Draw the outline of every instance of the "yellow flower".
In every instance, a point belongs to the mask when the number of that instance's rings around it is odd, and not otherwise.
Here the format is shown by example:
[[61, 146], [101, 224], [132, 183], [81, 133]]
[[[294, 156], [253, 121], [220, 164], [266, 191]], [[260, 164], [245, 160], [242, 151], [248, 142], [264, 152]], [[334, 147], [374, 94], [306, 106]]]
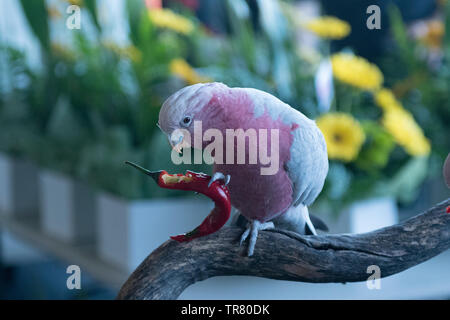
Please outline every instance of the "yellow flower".
[[77, 58], [76, 54], [72, 51], [71, 52], [70, 48], [62, 44], [57, 42], [52, 42], [51, 47], [52, 53], [61, 58], [67, 61], [75, 61]]
[[184, 34], [188, 34], [193, 31], [194, 27], [193, 23], [188, 19], [180, 15], [175, 13], [169, 9], [153, 9], [149, 11], [149, 15], [150, 19], [154, 25], [160, 28], [165, 28]]
[[383, 125], [389, 133], [393, 136], [397, 143], [403, 147], [408, 154], [415, 156], [429, 155], [431, 147], [429, 142], [424, 135], [422, 130], [409, 112], [403, 109], [391, 109], [384, 113], [382, 120]]
[[211, 79], [202, 76], [197, 73], [185, 60], [181, 59], [173, 59], [170, 64], [170, 69], [171, 73], [187, 82], [188, 84], [192, 85], [198, 83], [211, 82]]
[[132, 45], [124, 46], [126, 47], [121, 47], [116, 44], [112, 42], [104, 42], [103, 45], [110, 50], [119, 56], [124, 58], [129, 59], [134, 62], [140, 62], [142, 58], [142, 54], [140, 50], [136, 47]]
[[421, 41], [427, 46], [431, 48], [440, 48], [442, 44], [442, 39], [445, 33], [445, 26], [443, 22], [439, 20], [431, 20], [431, 21], [427, 23], [426, 29], [427, 29], [426, 33], [421, 37]]
[[138, 62], [141, 61], [142, 57], [142, 52], [136, 47], [132, 45], [130, 45], [123, 48], [123, 55], [127, 57], [134, 62]]
[[51, 19], [58, 19], [62, 17], [62, 15], [60, 11], [55, 7], [50, 7], [46, 9], [48, 10], [47, 11], [48, 15]]
[[324, 16], [312, 20], [306, 23], [305, 27], [319, 36], [323, 38], [332, 39], [341, 39], [349, 35], [351, 28], [350, 24], [345, 21], [339, 19], [335, 17], [329, 16]]
[[329, 113], [322, 116], [317, 119], [317, 125], [321, 130], [325, 138], [327, 146], [328, 155], [330, 159], [336, 159], [348, 162], [356, 158], [365, 139], [364, 131], [358, 121], [350, 115], [345, 113], [341, 113]]
[[374, 96], [376, 104], [382, 108], [384, 112], [383, 114], [382, 123], [386, 130], [391, 134], [398, 144], [402, 146], [408, 154], [415, 156], [420, 156], [429, 154], [431, 149], [430, 144], [424, 135], [422, 130], [413, 118], [412, 114], [405, 110], [400, 102], [396, 98], [391, 90], [384, 88], [375, 93]]
[[377, 105], [385, 111], [388, 111], [394, 109], [401, 109], [403, 108], [401, 104], [396, 98], [392, 91], [390, 89], [382, 88], [374, 94], [374, 98]]
[[383, 75], [377, 66], [367, 61], [366, 59], [346, 53], [340, 53], [332, 55], [331, 59], [334, 77], [343, 82], [364, 90], [375, 90], [379, 88], [383, 82]]
[[83, 4], [83, 0], [67, 0], [67, 2], [68, 2], [72, 5], [76, 5], [81, 6]]

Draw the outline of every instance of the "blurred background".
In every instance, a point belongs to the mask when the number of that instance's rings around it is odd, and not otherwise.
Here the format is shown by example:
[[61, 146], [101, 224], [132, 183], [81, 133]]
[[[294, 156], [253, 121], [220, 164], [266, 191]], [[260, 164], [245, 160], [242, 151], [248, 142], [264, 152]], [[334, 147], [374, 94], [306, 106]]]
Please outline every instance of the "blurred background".
[[[172, 235], [190, 230], [201, 222], [212, 207], [211, 200], [198, 196], [159, 188], [145, 176], [123, 164], [126, 159], [152, 169], [164, 169], [173, 173], [187, 170], [212, 172], [207, 165], [175, 166], [170, 159], [170, 149], [165, 137], [156, 126], [160, 106], [169, 95], [184, 86], [201, 82], [219, 81], [234, 87], [254, 87], [275, 95], [317, 122], [327, 141], [330, 169], [324, 189], [311, 210], [328, 223], [331, 232], [365, 232], [402, 221], [450, 197], [442, 177], [442, 165], [450, 149], [450, 1], [440, 0], [320, 0], [289, 1], [285, 0], [1, 0], [0, 8], [0, 299], [112, 299], [128, 276], [147, 255]], [[450, 299], [450, 256], [447, 252], [405, 272], [382, 280], [380, 290], [369, 290], [365, 283], [347, 284], [307, 284], [246, 277], [219, 277], [197, 283], [182, 294], [181, 299]], [[80, 266], [81, 289], [69, 289], [67, 268], [72, 265]]]

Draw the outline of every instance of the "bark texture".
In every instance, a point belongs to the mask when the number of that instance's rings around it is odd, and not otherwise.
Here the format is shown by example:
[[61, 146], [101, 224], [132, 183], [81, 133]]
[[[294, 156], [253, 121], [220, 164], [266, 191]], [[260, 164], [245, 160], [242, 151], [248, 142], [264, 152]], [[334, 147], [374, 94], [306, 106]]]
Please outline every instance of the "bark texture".
[[275, 279], [318, 283], [333, 282], [341, 283], [348, 282], [367, 281], [367, 266], [378, 265], [381, 270], [381, 276], [386, 277], [412, 267], [437, 255], [450, 247], [450, 215], [444, 211], [450, 204], [450, 198], [423, 213], [399, 224], [363, 234], [346, 234], [307, 236], [281, 230], [260, 231], [256, 245], [253, 257], [245, 257], [245, 247], [239, 247], [239, 239], [243, 229], [236, 227], [227, 227], [214, 234], [185, 243], [178, 243], [172, 240], [167, 241], [148, 256], [123, 285], [118, 295], [117, 299], [175, 299], [189, 286], [196, 282], [216, 276], [237, 275], [256, 276]]
[[450, 188], [450, 153], [449, 153], [444, 164], [443, 169], [443, 173], [445, 181], [448, 187]]

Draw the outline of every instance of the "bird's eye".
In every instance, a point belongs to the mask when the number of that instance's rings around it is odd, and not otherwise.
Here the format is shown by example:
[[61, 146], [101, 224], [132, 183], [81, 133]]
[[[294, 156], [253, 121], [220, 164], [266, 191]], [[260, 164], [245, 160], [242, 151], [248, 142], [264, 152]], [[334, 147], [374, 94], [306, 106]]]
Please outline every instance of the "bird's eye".
[[182, 123], [182, 124], [187, 125], [189, 125], [191, 122], [191, 117], [187, 116], [183, 118]]

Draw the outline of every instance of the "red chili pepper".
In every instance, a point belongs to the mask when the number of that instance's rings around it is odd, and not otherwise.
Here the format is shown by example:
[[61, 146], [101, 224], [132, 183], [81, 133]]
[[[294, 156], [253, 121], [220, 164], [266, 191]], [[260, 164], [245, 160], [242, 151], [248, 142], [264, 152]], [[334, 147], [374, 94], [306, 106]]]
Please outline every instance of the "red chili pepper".
[[127, 161], [126, 163], [148, 175], [154, 179], [160, 187], [168, 189], [174, 189], [190, 191], [194, 191], [205, 195], [214, 201], [215, 207], [199, 226], [193, 230], [183, 235], [171, 236], [172, 239], [180, 242], [184, 242], [216, 232], [226, 223], [230, 216], [231, 210], [231, 205], [229, 192], [227, 187], [220, 181], [215, 181], [208, 187], [211, 177], [203, 173], [197, 173], [187, 170], [185, 174], [168, 174], [165, 170], [155, 171], [150, 171], [139, 166], [131, 162]]

